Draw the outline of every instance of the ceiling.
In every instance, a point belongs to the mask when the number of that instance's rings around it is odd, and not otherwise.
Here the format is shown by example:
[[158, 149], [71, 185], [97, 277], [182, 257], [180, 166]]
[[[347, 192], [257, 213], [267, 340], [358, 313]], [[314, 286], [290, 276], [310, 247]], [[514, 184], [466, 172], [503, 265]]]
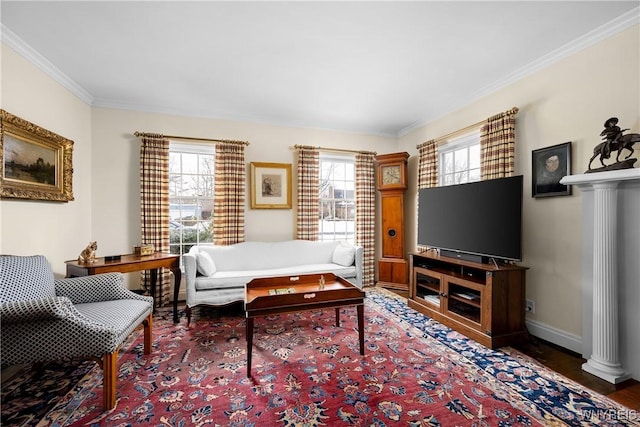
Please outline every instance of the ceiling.
[[463, 2], [411, 1], [407, 2], [359, 1], [287, 2], [139, 1], [1, 1], [2, 40], [38, 65], [92, 106], [266, 123], [290, 126], [397, 136], [448, 113], [599, 40], [638, 22], [638, 1], [479, 1]]

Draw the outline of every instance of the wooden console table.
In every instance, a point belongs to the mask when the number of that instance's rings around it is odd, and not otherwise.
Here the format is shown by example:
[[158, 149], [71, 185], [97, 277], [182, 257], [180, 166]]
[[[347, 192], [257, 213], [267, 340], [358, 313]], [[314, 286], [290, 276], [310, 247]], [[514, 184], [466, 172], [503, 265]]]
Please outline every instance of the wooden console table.
[[[105, 261], [104, 257], [96, 258], [95, 262], [87, 264], [80, 263], [76, 260], [65, 261], [66, 265], [66, 273], [67, 277], [76, 277], [93, 275], [110, 272], [119, 272], [124, 273], [147, 270], [150, 270], [151, 276], [151, 296], [155, 299], [158, 271], [159, 268], [167, 268], [173, 273], [174, 277], [173, 318], [174, 323], [179, 323], [177, 304], [178, 297], [181, 279], [180, 260], [180, 256], [178, 255], [157, 252], [152, 255], [144, 256], [140, 256], [132, 254], [121, 255], [120, 260], [112, 261]], [[159, 295], [162, 300], [162, 289], [160, 288]]]

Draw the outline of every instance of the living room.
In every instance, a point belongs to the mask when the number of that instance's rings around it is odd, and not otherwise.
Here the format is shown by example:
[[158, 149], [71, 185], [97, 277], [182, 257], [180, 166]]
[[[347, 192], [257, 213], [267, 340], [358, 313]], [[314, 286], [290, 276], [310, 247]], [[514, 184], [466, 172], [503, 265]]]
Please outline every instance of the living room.
[[[73, 201], [66, 203], [4, 199], [0, 202], [0, 253], [20, 255], [45, 254], [58, 278], [65, 275], [65, 261], [76, 258], [90, 240], [99, 242], [99, 256], [129, 253], [140, 241], [139, 139], [132, 134], [136, 131], [247, 141], [245, 162], [294, 163], [294, 153], [291, 149], [295, 144], [374, 151], [380, 154], [405, 151], [410, 153], [405, 207], [406, 251], [411, 252], [416, 247], [417, 144], [454, 132], [516, 106], [519, 110], [516, 119], [515, 174], [524, 175], [522, 265], [527, 267], [526, 298], [536, 302], [535, 312], [525, 315], [530, 334], [581, 354], [583, 350], [583, 280], [585, 268], [583, 257], [583, 193], [576, 189], [567, 197], [532, 198], [532, 150], [571, 141], [572, 174], [582, 174], [587, 168], [594, 146], [599, 143], [604, 120], [618, 116], [621, 126], [640, 133], [640, 27], [637, 6], [603, 29], [566, 46], [559, 58], [547, 57], [455, 110], [395, 135], [348, 132], [229, 119], [211, 118], [90, 105], [26, 55], [27, 47], [20, 51], [2, 35], [2, 109], [74, 141], [73, 152]], [[275, 241], [292, 239], [295, 234], [295, 210], [252, 210], [247, 203], [245, 210], [245, 241]], [[640, 381], [640, 341], [632, 325], [640, 324], [637, 290], [628, 289], [620, 308], [626, 367]], [[628, 230], [627, 244], [639, 254], [638, 230]], [[640, 264], [627, 263], [624, 277], [640, 276]]]

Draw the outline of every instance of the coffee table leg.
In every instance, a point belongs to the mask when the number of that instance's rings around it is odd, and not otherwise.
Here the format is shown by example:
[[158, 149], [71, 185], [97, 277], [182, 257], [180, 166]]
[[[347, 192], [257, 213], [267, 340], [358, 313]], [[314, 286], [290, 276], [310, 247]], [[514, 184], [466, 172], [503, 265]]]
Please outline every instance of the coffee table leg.
[[340, 308], [337, 307], [335, 310], [336, 314], [336, 327], [340, 327]]
[[253, 335], [254, 325], [254, 318], [249, 316], [246, 320], [246, 329], [247, 351], [247, 378], [251, 377], [252, 352]]
[[357, 307], [358, 325], [359, 334], [360, 352], [361, 355], [364, 356], [364, 305], [358, 305]]

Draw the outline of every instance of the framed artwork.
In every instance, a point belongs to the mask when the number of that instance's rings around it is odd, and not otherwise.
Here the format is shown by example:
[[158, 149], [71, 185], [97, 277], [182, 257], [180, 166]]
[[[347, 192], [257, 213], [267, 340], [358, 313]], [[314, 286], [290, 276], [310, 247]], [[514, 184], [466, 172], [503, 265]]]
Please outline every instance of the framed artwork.
[[292, 205], [291, 198], [291, 164], [281, 163], [268, 163], [250, 162], [250, 175], [251, 209], [291, 209]]
[[532, 151], [532, 197], [536, 198], [554, 196], [565, 196], [571, 194], [571, 186], [562, 185], [560, 181], [563, 177], [571, 174], [571, 142], [568, 142]]
[[0, 182], [0, 197], [66, 202], [74, 200], [72, 188], [72, 175], [73, 171], [72, 160], [73, 141], [72, 141], [0, 109], [0, 163], [1, 167]]

